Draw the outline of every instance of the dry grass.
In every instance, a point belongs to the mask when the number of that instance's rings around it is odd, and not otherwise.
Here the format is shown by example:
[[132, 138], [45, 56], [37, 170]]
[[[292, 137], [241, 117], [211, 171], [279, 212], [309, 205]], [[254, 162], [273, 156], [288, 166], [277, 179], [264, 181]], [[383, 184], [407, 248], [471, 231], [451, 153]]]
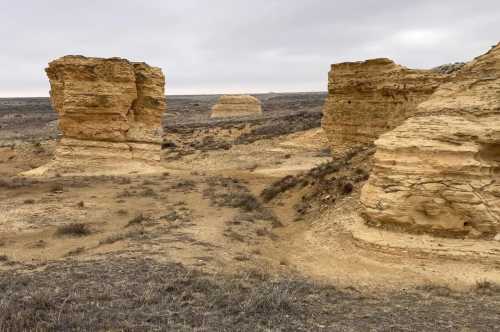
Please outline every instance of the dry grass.
[[55, 183], [51, 185], [50, 190], [53, 193], [58, 193], [63, 191], [64, 189], [63, 185], [60, 183]]
[[436, 294], [433, 288], [403, 291], [372, 296], [364, 295], [354, 290], [341, 290], [333, 286], [317, 284], [292, 276], [271, 277], [259, 272], [249, 272], [236, 275], [210, 275], [172, 263], [160, 263], [147, 259], [138, 258], [122, 259], [108, 257], [104, 260], [88, 262], [67, 261], [48, 265], [44, 270], [27, 274], [15, 271], [0, 273], [0, 331], [64, 330], [97, 331], [107, 330], [124, 331], [342, 331], [452, 331], [460, 330], [491, 331], [497, 330], [500, 317], [500, 291], [479, 294], [474, 290], [468, 293], [443, 292]]
[[264, 202], [269, 202], [281, 193], [286, 191], [296, 186], [300, 182], [299, 178], [291, 175], [289, 175], [275, 182], [268, 187], [264, 189], [260, 195]]
[[144, 229], [137, 229], [126, 232], [113, 234], [109, 236], [104, 239], [99, 241], [99, 245], [107, 245], [122, 241], [129, 239], [134, 239], [139, 238], [145, 235], [145, 233]]
[[126, 227], [136, 226], [141, 224], [146, 220], [143, 214], [141, 213], [140, 213], [130, 220], [125, 227], [128, 228]]

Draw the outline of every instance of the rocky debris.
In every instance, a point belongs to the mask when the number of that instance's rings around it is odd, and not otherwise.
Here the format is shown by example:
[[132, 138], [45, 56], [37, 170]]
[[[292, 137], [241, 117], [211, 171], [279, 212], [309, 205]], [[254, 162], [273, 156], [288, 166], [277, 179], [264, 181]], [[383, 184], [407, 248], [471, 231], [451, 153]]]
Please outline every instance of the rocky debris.
[[443, 74], [451, 74], [461, 69], [465, 64], [464, 62], [454, 62], [456, 63], [445, 64], [431, 69], [434, 71]]
[[162, 117], [165, 110], [164, 76], [160, 68], [152, 67], [144, 63], [131, 62], [120, 58], [89, 58], [81, 56], [65, 56], [51, 62], [46, 70], [50, 83], [51, 89], [50, 93], [52, 105], [59, 117], [59, 128], [62, 134], [62, 138], [56, 150], [56, 156], [65, 158], [86, 157], [94, 159], [101, 158], [119, 158], [158, 161], [160, 157], [162, 134]]
[[256, 98], [252, 96], [247, 95], [231, 96], [221, 96], [217, 104], [212, 107], [211, 118], [224, 117], [247, 116], [261, 114], [262, 112], [261, 102]]
[[407, 230], [422, 230], [437, 234], [455, 234], [473, 237], [493, 237], [500, 232], [500, 43], [495, 48], [465, 65], [451, 77], [450, 82], [444, 84], [427, 100], [419, 105], [416, 115], [394, 130], [381, 136], [376, 142], [377, 149], [373, 171], [367, 184], [363, 189], [361, 199], [365, 209], [364, 214], [370, 223], [380, 225], [396, 225]]
[[362, 146], [371, 145], [381, 134], [393, 129], [415, 113], [417, 105], [428, 98], [437, 88], [440, 84], [447, 80], [447, 76], [430, 70], [416, 70], [403, 67], [386, 58], [381, 58], [358, 62], [346, 62], [332, 65], [329, 75], [328, 96], [324, 106], [322, 125], [331, 143], [332, 153], [337, 156], [352, 148]]

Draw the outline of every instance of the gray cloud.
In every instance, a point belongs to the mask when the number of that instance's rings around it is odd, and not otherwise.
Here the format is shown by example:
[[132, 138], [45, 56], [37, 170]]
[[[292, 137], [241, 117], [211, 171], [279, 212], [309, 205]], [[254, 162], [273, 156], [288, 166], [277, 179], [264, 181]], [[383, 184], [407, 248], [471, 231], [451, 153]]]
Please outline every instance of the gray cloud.
[[43, 70], [49, 61], [65, 54], [79, 54], [104, 57], [119, 56], [161, 67], [167, 75], [167, 90], [169, 94], [192, 93], [326, 90], [326, 76], [331, 63], [378, 57], [389, 57], [408, 67], [427, 68], [454, 61], [465, 61], [484, 52], [492, 45], [500, 40], [500, 2], [496, 0], [439, 0], [402, 1], [398, 0], [351, 0], [347, 1], [321, 0], [239, 0], [127, 1], [18, 0], [0, 2], [0, 36], [2, 36], [0, 96], [20, 96], [47, 95], [48, 83]]

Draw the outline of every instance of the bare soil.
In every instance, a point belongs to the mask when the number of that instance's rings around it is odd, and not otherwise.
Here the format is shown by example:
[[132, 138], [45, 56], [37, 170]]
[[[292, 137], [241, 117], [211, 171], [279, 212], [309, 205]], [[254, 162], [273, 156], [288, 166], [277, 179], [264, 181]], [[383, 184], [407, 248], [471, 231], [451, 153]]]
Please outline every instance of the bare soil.
[[[470, 246], [466, 240], [430, 238], [381, 230], [366, 231], [359, 217], [359, 192], [370, 171], [373, 149], [358, 150], [333, 161], [326, 140], [319, 126], [324, 93], [256, 95], [263, 102], [264, 114], [254, 117], [211, 120], [208, 112], [218, 96], [177, 96], [168, 98], [161, 172], [145, 175], [133, 173], [117, 176], [64, 176], [28, 178], [17, 175], [51, 161], [58, 134], [56, 120], [47, 99], [0, 99], [0, 330], [244, 330], [339, 330], [354, 331], [377, 330], [465, 330], [492, 331], [500, 328], [500, 246], [498, 242], [486, 241]], [[389, 247], [390, 239], [401, 239], [397, 246]]]

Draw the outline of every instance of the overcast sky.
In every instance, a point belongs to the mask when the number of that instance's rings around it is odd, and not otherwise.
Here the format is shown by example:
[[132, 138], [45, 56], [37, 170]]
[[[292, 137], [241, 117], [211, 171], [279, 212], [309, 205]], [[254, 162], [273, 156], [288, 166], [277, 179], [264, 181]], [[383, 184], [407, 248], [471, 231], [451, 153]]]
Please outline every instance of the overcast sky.
[[0, 97], [15, 96], [47, 96], [49, 88], [44, 69], [50, 60], [69, 54], [105, 57], [119, 56], [161, 67], [167, 77], [167, 94], [223, 93], [285, 91], [326, 91], [327, 75], [330, 63], [380, 57], [388, 57], [405, 66], [417, 68], [428, 68], [445, 63], [468, 60], [486, 51], [500, 40], [500, 0], [344, 0], [165, 0], [161, 1], [51, 0], [0, 0], [0, 56], [1, 62]]

